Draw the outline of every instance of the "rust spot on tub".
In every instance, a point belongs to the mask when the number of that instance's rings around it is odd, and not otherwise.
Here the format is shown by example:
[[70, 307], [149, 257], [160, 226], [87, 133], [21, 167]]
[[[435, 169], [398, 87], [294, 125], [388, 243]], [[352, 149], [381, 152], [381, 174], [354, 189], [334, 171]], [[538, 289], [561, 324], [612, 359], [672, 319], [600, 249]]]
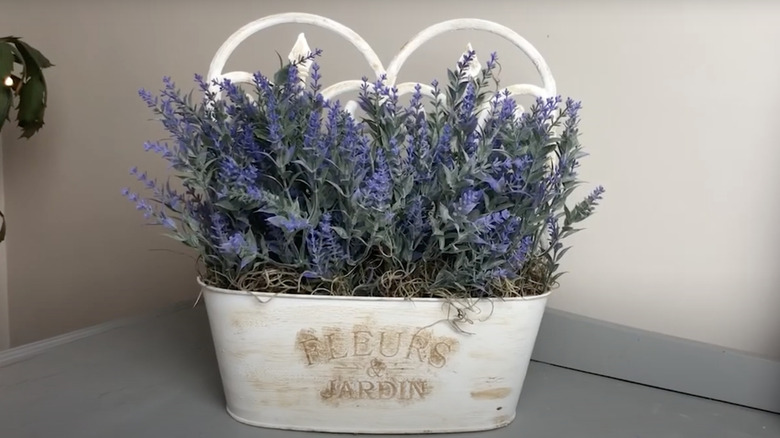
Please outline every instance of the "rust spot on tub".
[[501, 399], [509, 396], [511, 392], [511, 388], [505, 387], [500, 388], [495, 388], [486, 390], [476, 391], [472, 391], [470, 394], [473, 399], [482, 400], [490, 400]]

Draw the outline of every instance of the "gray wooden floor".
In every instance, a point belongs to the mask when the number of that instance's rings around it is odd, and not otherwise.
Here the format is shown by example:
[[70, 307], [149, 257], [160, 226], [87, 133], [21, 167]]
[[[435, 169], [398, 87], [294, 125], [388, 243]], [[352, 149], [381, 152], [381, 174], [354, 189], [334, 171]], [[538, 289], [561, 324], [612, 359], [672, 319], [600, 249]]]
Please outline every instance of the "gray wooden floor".
[[[235, 438], [250, 437], [305, 438], [316, 434], [270, 430], [246, 426], [231, 419], [224, 410], [224, 401], [204, 310], [199, 308], [156, 318], [54, 348], [34, 357], [0, 368], [0, 437], [5, 438], [101, 438], [150, 437], [154, 438], [195, 437]], [[780, 415], [767, 413], [532, 362], [520, 402], [517, 419], [508, 427], [497, 431], [457, 435], [462, 437], [509, 438], [539, 438], [684, 437], [707, 438], [780, 437]]]

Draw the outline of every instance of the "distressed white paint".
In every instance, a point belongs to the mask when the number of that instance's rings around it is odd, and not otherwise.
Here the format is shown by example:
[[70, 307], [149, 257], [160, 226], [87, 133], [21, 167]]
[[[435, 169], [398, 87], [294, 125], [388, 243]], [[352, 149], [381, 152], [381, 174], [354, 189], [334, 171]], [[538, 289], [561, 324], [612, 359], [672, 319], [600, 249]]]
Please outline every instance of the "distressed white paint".
[[460, 329], [470, 333], [459, 332], [449, 321], [457, 320], [458, 310], [441, 299], [416, 299], [343, 297], [249, 293], [204, 287], [203, 291], [229, 412], [236, 420], [252, 425], [285, 429], [351, 433], [402, 433], [457, 432], [493, 429], [507, 425], [514, 419], [516, 408], [548, 296], [476, 302], [468, 310], [465, 303], [452, 303], [463, 310]]

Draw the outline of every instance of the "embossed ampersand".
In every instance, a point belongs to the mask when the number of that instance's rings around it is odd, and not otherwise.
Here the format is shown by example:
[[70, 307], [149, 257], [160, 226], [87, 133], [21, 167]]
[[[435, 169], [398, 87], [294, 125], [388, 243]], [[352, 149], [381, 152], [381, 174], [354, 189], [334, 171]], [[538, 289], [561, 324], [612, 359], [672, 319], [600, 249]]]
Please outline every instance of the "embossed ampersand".
[[378, 359], [374, 358], [371, 361], [367, 369], [367, 374], [369, 377], [376, 378], [383, 377], [387, 369], [387, 367], [385, 363]]

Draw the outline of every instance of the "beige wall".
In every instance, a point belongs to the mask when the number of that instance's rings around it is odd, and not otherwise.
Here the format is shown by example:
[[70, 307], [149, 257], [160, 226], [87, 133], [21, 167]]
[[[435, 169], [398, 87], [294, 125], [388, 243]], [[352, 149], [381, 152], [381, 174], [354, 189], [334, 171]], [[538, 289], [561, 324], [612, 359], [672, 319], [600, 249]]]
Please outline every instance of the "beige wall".
[[[132, 206], [119, 196], [119, 189], [130, 182], [126, 169], [136, 164], [161, 172], [165, 165], [142, 151], [142, 141], [162, 135], [135, 94], [138, 87], [158, 87], [161, 76], [168, 73], [186, 86], [193, 72], [205, 73], [212, 54], [232, 31], [252, 19], [276, 12], [301, 11], [324, 14], [351, 27], [366, 38], [386, 63], [412, 33], [442, 19], [469, 16], [494, 20], [516, 29], [543, 53], [555, 74], [561, 93], [584, 100], [583, 138], [592, 155], [583, 166], [586, 179], [606, 185], [608, 192], [601, 210], [574, 240], [564, 268], [569, 271], [550, 305], [584, 315], [780, 359], [780, 273], [776, 269], [779, 251], [780, 192], [776, 175], [780, 159], [776, 118], [780, 105], [780, 61], [776, 42], [780, 40], [780, 3], [756, 0], [747, 2], [619, 2], [417, 1], [377, 2], [319, 1], [140, 1], [136, 2], [73, 0], [65, 2], [5, 0], [0, 17], [0, 34], [22, 35], [49, 55], [58, 66], [48, 73], [52, 96], [45, 130], [26, 145], [15, 140], [13, 132], [5, 132], [3, 173], [9, 218], [8, 263], [12, 344], [17, 345], [121, 316], [143, 312], [195, 296], [192, 261], [185, 256], [149, 249], [175, 249], [155, 228], [144, 227]], [[494, 37], [463, 32], [435, 40], [411, 59], [401, 80], [439, 79], [469, 40], [483, 53], [496, 48], [504, 57], [505, 83], [517, 82], [532, 71], [506, 44]], [[229, 69], [270, 69], [276, 64], [274, 49], [287, 53], [298, 29], [285, 27], [257, 35], [238, 51]], [[335, 81], [368, 73], [354, 49], [323, 31], [307, 31], [310, 40], [326, 51], [322, 63], [326, 80]]]

